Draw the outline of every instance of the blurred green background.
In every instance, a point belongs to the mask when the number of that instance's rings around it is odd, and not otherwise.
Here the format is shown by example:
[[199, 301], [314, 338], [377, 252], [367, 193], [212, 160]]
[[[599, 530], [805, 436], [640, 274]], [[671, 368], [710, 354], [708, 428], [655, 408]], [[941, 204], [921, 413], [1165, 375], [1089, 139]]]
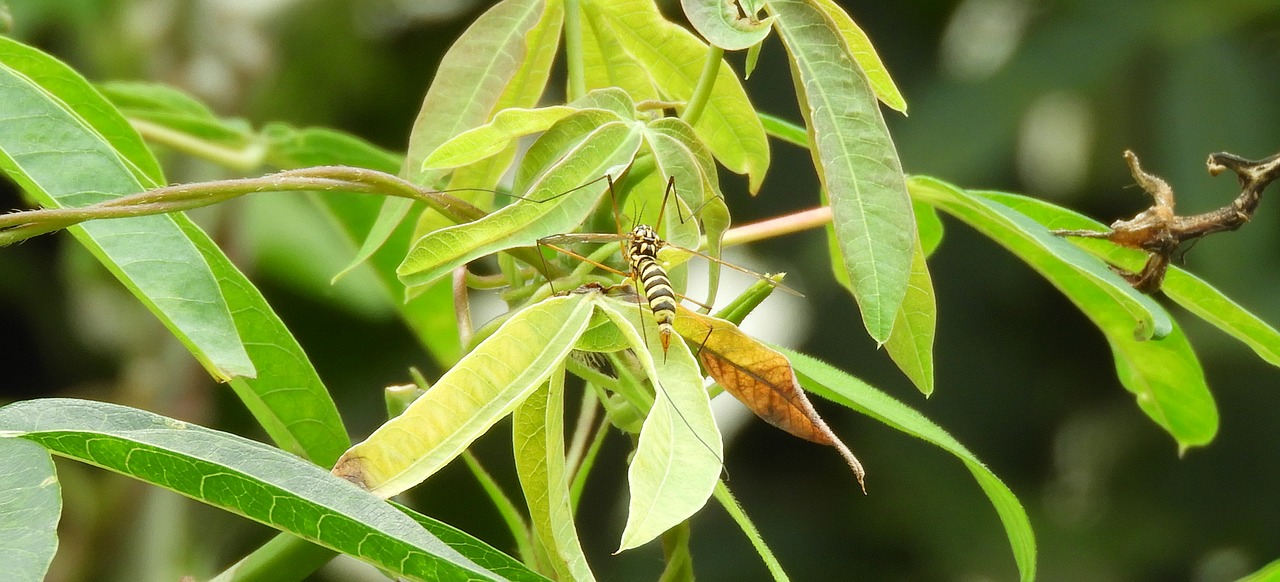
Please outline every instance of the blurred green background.
[[[947, 218], [947, 237], [930, 262], [939, 303], [936, 393], [924, 399], [864, 335], [853, 302], [831, 281], [821, 233], [795, 235], [755, 246], [764, 264], [787, 270], [808, 298], [790, 341], [908, 402], [954, 435], [1006, 481], [1026, 506], [1037, 534], [1041, 580], [1230, 581], [1280, 556], [1280, 374], [1238, 343], [1172, 307], [1200, 355], [1223, 420], [1216, 441], [1179, 457], [1174, 442], [1144, 416], [1118, 382], [1104, 338], [1048, 284], [988, 240]], [[909, 102], [909, 117], [886, 112], [906, 169], [974, 188], [1006, 190], [1042, 197], [1109, 222], [1147, 207], [1119, 155], [1128, 147], [1174, 186], [1183, 214], [1222, 206], [1238, 192], [1231, 177], [1210, 178], [1203, 167], [1207, 153], [1224, 150], [1257, 159], [1280, 151], [1280, 8], [1274, 0], [968, 0], [903, 2], [842, 2], [869, 34]], [[10, 0], [16, 37], [62, 58], [93, 80], [149, 80], [179, 85], [229, 117], [340, 128], [399, 151], [443, 51], [489, 3], [464, 0]], [[820, 411], [868, 467], [868, 497], [861, 496], [838, 455], [750, 421], [728, 446], [729, 483], [795, 580], [1012, 580], [1017, 574], [997, 515], [968, 473], [954, 458], [873, 421], [819, 402]], [[214, 384], [156, 322], [67, 237], [54, 234], [0, 252], [0, 399], [63, 395], [115, 401], [263, 439], [228, 391]], [[358, 439], [382, 421], [381, 388], [407, 379], [408, 365], [439, 373], [395, 319], [387, 298], [357, 276], [331, 288], [326, 282], [352, 252], [300, 195], [264, 195], [197, 215], [262, 289], [312, 357]], [[61, 547], [50, 580], [175, 580], [181, 574], [209, 575], [271, 536], [268, 529], [85, 466], [59, 462], [66, 498]], [[1186, 256], [1184, 265], [1269, 322], [1280, 322], [1280, 201], [1264, 200], [1256, 218], [1239, 232], [1209, 237]], [[614, 436], [589, 483], [579, 522], [595, 571], [607, 580], [651, 580], [662, 566], [656, 547], [612, 557], [625, 511], [625, 442]], [[749, 200], [742, 179], [727, 179], [726, 192], [739, 223], [816, 205], [816, 182], [807, 153], [780, 143], [762, 194]], [[449, 467], [411, 495], [423, 510], [513, 552], [496, 513], [461, 465]], [[693, 522], [695, 565], [703, 580], [755, 580], [768, 576], [745, 539], [718, 507], [707, 507]], [[763, 110], [799, 120], [781, 46], [771, 38], [747, 89]], [[506, 429], [501, 425], [477, 444], [480, 456], [511, 492], [516, 490]], [[172, 182], [228, 175], [209, 164], [162, 152]], [[347, 562], [334, 562], [314, 579], [379, 579]], [[0, 209], [23, 206], [10, 184], [0, 184]]]

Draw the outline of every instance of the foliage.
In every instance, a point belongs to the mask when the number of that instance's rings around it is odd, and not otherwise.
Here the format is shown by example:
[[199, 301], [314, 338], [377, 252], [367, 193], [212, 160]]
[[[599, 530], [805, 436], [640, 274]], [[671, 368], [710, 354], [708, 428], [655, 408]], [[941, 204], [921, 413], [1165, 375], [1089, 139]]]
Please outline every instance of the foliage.
[[[662, 540], [666, 581], [694, 578], [689, 522], [712, 497], [729, 512], [776, 580], [786, 571], [721, 479], [725, 447], [708, 398], [723, 387], [767, 421], [797, 436], [836, 448], [862, 483], [863, 466], [810, 405], [800, 387], [959, 457], [996, 510], [1022, 580], [1037, 576], [1036, 540], [1027, 512], [1011, 489], [957, 440], [917, 412], [849, 374], [800, 353], [769, 348], [733, 326], [775, 289], [778, 279], [765, 279], [713, 317], [680, 308], [670, 347], [636, 293], [603, 286], [634, 270], [610, 243], [595, 250], [550, 253], [546, 240], [616, 241], [629, 221], [656, 223], [672, 246], [662, 255], [681, 294], [690, 256], [706, 256], [713, 297], [718, 284], [721, 246], [735, 241], [718, 167], [743, 176], [752, 194], [759, 190], [771, 163], [769, 136], [806, 146], [821, 186], [832, 274], [855, 301], [867, 334], [926, 396], [935, 391], [933, 347], [937, 310], [927, 259], [942, 239], [937, 211], [955, 217], [1032, 267], [1096, 324], [1112, 349], [1117, 377], [1181, 453], [1214, 440], [1219, 412], [1183, 326], [1107, 264], [1131, 265], [1136, 257], [1106, 240], [1067, 241], [1049, 229], [1101, 229], [1075, 212], [1031, 197], [960, 188], [928, 176], [906, 176], [878, 105], [906, 112], [906, 103], [864, 34], [845, 11], [829, 0], [681, 2], [694, 32], [667, 19], [650, 0], [503, 0], [479, 17], [448, 51], [424, 100], [402, 158], [338, 131], [271, 123], [257, 131], [170, 87], [136, 83], [91, 84], [61, 61], [15, 40], [0, 37], [0, 167], [41, 210], [0, 217], [0, 240], [9, 243], [65, 228], [164, 324], [215, 380], [227, 383], [275, 446], [122, 405], [75, 399], [32, 399], [0, 407], [0, 442], [15, 465], [0, 497], [0, 527], [30, 534], [3, 536], [0, 555], [23, 555], [16, 575], [39, 580], [53, 557], [61, 497], [49, 453], [105, 468], [268, 525], [283, 534], [222, 574], [227, 579], [250, 579], [283, 569], [300, 578], [328, 558], [315, 544], [409, 579], [594, 579], [574, 516], [605, 435], [614, 429], [631, 436], [626, 526], [617, 536], [619, 553]], [[446, 372], [363, 441], [352, 446], [337, 406], [313, 364], [266, 300], [209, 235], [181, 212], [255, 191], [317, 191], [314, 201], [358, 247], [337, 277], [368, 267], [398, 302], [398, 315]], [[519, 560], [460, 530], [386, 500], [427, 480], [462, 455], [507, 518]], [[1164, 283], [1167, 296], [1275, 364], [1280, 333], [1212, 287], [1175, 266]], [[804, 127], [759, 112], [724, 57], [726, 49], [759, 52], [772, 34], [781, 38]], [[465, 450], [511, 415], [513, 456], [524, 504], [510, 500]], [[272, 176], [167, 187], [156, 144], [239, 171], [281, 170]], [[471, 327], [468, 289], [499, 290], [510, 311], [476, 330]], [[567, 70], [565, 103], [542, 107], [562, 37]], [[586, 385], [573, 434], [565, 435], [567, 371]], [[818, 226], [782, 216], [766, 237]], [[467, 265], [497, 255], [499, 274], [477, 274]]]

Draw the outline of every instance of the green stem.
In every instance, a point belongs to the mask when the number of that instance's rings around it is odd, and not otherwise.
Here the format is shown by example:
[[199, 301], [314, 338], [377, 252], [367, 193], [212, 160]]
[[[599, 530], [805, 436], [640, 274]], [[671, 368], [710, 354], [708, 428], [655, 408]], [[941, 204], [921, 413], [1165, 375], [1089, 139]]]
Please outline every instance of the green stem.
[[761, 113], [757, 114], [767, 134], [803, 148], [809, 148], [809, 139], [807, 130], [803, 127], [770, 114]]
[[582, 461], [575, 471], [570, 487], [570, 497], [573, 510], [576, 513], [585, 485], [598, 454], [609, 432], [609, 424], [603, 421], [597, 425], [595, 435]]
[[733, 496], [722, 480], [717, 482], [713, 495], [747, 537], [776, 581], [788, 581], [789, 579], [775, 556], [765, 543], [759, 532]]
[[466, 464], [493, 502], [514, 538], [522, 561], [529, 564], [534, 555], [534, 549], [529, 534], [529, 527], [515, 505], [492, 477], [483, 467], [470, 451], [463, 451], [462, 457]]
[[695, 126], [704, 111], [712, 93], [724, 55], [724, 50], [718, 47], [712, 46], [709, 50], [700, 77], [681, 117], [687, 123], [691, 126]]
[[192, 155], [241, 172], [249, 172], [260, 167], [266, 161], [267, 147], [259, 140], [252, 140], [243, 148], [231, 148], [216, 144], [196, 137], [191, 134], [174, 130], [168, 127], [137, 118], [128, 118], [129, 123], [146, 140], [169, 147], [175, 150]]
[[209, 582], [290, 582], [305, 579], [337, 555], [335, 551], [317, 545], [287, 533], [280, 533], [265, 544], [216, 576]]
[[565, 49], [567, 73], [567, 96], [569, 101], [573, 101], [582, 97], [586, 91], [585, 68], [583, 56], [583, 49], [581, 15], [579, 0], [565, 0], [564, 5], [565, 14], [564, 20]]

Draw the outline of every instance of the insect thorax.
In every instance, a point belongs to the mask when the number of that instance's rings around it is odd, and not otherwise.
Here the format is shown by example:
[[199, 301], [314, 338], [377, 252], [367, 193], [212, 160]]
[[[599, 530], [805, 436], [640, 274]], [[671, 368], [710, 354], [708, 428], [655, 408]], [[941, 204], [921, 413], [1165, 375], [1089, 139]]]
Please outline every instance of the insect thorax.
[[635, 227], [627, 238], [627, 251], [631, 261], [635, 261], [641, 257], [656, 259], [657, 253], [663, 242], [651, 226], [642, 224]]

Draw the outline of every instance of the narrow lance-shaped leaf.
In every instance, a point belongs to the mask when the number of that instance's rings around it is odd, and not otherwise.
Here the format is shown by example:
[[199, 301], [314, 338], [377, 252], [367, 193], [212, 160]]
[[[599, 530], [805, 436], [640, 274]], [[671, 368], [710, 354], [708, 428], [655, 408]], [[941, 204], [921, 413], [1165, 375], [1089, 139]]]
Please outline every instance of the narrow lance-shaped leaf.
[[925, 258], [925, 252], [921, 240], [914, 244], [912, 267], [907, 294], [900, 309], [891, 334], [884, 346], [888, 354], [903, 372], [924, 395], [929, 396], [934, 389], [933, 347], [936, 324], [936, 304], [932, 282]]
[[423, 481], [454, 458], [544, 382], [569, 352], [586, 327], [593, 307], [582, 295], [549, 299], [520, 311], [446, 373], [401, 415], [385, 423], [367, 439], [348, 450], [333, 469], [335, 473], [385, 498], [399, 493]]
[[802, 385], [811, 392], [876, 419], [893, 428], [931, 443], [959, 458], [974, 477], [994, 506], [1003, 524], [1014, 554], [1021, 580], [1028, 581], [1035, 579], [1037, 558], [1035, 537], [1025, 510], [1011, 490], [968, 450], [947, 433], [916, 411], [891, 398], [886, 394], [843, 372], [813, 358], [783, 349], [782, 352], [788, 356]]
[[[0, 36], [0, 103], [6, 104], [0, 116], [0, 167], [42, 205], [53, 208], [82, 206], [155, 187], [163, 180], [155, 161], [121, 115], [76, 73], [50, 56]], [[213, 375], [223, 381], [235, 376], [252, 376], [256, 373], [212, 272], [192, 242], [180, 230], [174, 217], [162, 215], [90, 222], [69, 228], [70, 232], [128, 287], [192, 352]]]
[[[157, 485], [358, 558], [380, 568], [414, 580], [502, 580], [427, 532], [402, 512], [311, 463], [266, 444], [116, 404], [70, 399], [27, 400], [0, 408], [0, 431], [38, 443], [55, 453]], [[465, 540], [458, 548], [468, 551]]]
[[4, 564], [5, 576], [13, 580], [44, 580], [58, 545], [57, 527], [62, 507], [60, 487], [53, 462], [48, 452], [38, 444], [20, 439], [0, 437], [0, 459], [4, 459], [4, 470], [0, 472], [0, 564]]
[[[614, 121], [595, 129], [526, 191], [530, 198], [544, 202], [521, 201], [493, 213], [478, 221], [444, 229], [428, 234], [416, 242], [397, 271], [402, 281], [409, 287], [428, 284], [459, 266], [484, 255], [514, 247], [531, 245], [540, 238], [570, 231], [585, 220], [606, 186], [600, 177], [617, 174], [631, 162], [640, 145], [640, 135], [635, 125]], [[576, 188], [573, 192], [552, 198]]]
[[[216, 377], [225, 378], [275, 442], [285, 449], [327, 466], [350, 444], [335, 405], [301, 348], [254, 286], [239, 271], [204, 232], [182, 214], [90, 222], [69, 230], [154, 312]], [[21, 106], [32, 107], [31, 116], [10, 117], [9, 131], [0, 130], [0, 152], [13, 143], [27, 150], [27, 155], [0, 154], [0, 165], [11, 159], [10, 175], [47, 205], [78, 205], [117, 194], [124, 194], [159, 185], [164, 179], [152, 155], [126, 121], [73, 70], [37, 51], [0, 37], [0, 76], [15, 83], [3, 86], [16, 92], [3, 99], [8, 111], [21, 113]], [[40, 135], [40, 143], [10, 137]], [[271, 372], [252, 379], [258, 369]], [[77, 104], [75, 110], [66, 109], [66, 104]]]
[[[710, 403], [695, 362], [684, 342], [674, 341], [661, 359], [651, 355], [664, 353], [656, 326], [636, 304], [623, 304], [599, 295], [593, 295], [596, 306], [609, 316], [628, 339], [655, 388], [656, 398], [643, 424], [635, 453], [628, 471], [630, 498], [627, 521], [618, 552], [645, 544], [691, 516], [704, 506], [711, 494], [721, 470], [723, 450], [722, 439], [711, 412]], [[637, 326], [643, 326], [643, 337]]]
[[[1280, 332], [1226, 296], [1222, 292], [1180, 267], [1171, 265], [1161, 288], [1163, 293], [1194, 314], [1250, 347], [1265, 361], [1275, 366], [1280, 366]], [[1095, 221], [1075, 212], [1037, 199], [1009, 194], [988, 193], [988, 197], [1030, 217], [1050, 229], [1087, 230], [1105, 231], [1106, 227]], [[1121, 247], [1106, 241], [1087, 239], [1071, 239], [1074, 243], [1109, 262], [1137, 273], [1146, 259], [1145, 253]]]
[[879, 344], [887, 340], [906, 292], [910, 275], [915, 227], [902, 169], [869, 83], [835, 28], [834, 22], [821, 10], [802, 0], [777, 0], [767, 5], [778, 18], [773, 22], [790, 55], [795, 87], [802, 99], [801, 108], [808, 125], [810, 149], [822, 183], [831, 199], [833, 222], [842, 257], [867, 330]]
[[553, 568], [561, 578], [579, 581], [594, 580], [578, 537], [573, 517], [565, 459], [563, 398], [565, 373], [563, 366], [552, 373], [548, 383], [529, 396], [513, 413], [513, 444], [516, 466], [535, 530], [550, 555]]
[[[1135, 394], [1139, 408], [1175, 438], [1181, 451], [1210, 442], [1216, 433], [1219, 421], [1215, 402], [1208, 388], [1202, 367], [1183, 331], [1175, 324], [1171, 332], [1157, 341], [1142, 341], [1131, 334], [1128, 319], [1113, 307], [1114, 303], [1102, 298], [1095, 298], [1086, 289], [1067, 294], [1104, 333], [1110, 345], [1116, 364], [1117, 375], [1126, 389]], [[1055, 211], [1050, 207], [1027, 198], [1001, 193], [980, 193], [983, 198], [1029, 212], [1057, 227], [1083, 224], [1069, 219], [1069, 211]], [[1170, 273], [1175, 282], [1173, 290], [1189, 283], [1182, 275]], [[1222, 313], [1223, 317], [1238, 319], [1227, 309]], [[1055, 216], [1064, 221], [1049, 220]]]
[[[687, 100], [691, 97], [703, 70], [710, 49], [686, 29], [666, 20], [651, 0], [583, 0], [580, 5], [593, 17], [602, 16], [608, 20], [623, 49], [638, 63], [658, 88], [662, 97], [672, 100]], [[748, 176], [750, 192], [758, 192], [771, 159], [763, 127], [741, 84], [729, 67], [722, 63], [704, 112], [693, 126], [707, 146], [727, 169]]]
[[861, 68], [880, 101], [889, 107], [905, 114], [907, 110], [907, 104], [884, 66], [865, 32], [859, 27], [842, 7], [833, 0], [813, 0], [814, 5], [823, 10], [835, 25], [851, 54]]
[[864, 470], [860, 462], [820, 417], [802, 390], [787, 357], [745, 334], [731, 322], [699, 314], [679, 306], [674, 328], [689, 344], [698, 346], [698, 356], [709, 375], [726, 390], [766, 422], [800, 438], [835, 448], [851, 467], [861, 487], [864, 479]]
[[1218, 421], [1216, 407], [1205, 383], [1203, 371], [1187, 340], [1165, 311], [1148, 296], [1138, 292], [1126, 281], [1072, 243], [1053, 235], [1030, 218], [992, 199], [995, 193], [968, 193], [936, 180], [916, 177], [911, 180], [912, 193], [919, 199], [958, 217], [1013, 252], [1058, 288], [1090, 318], [1106, 336], [1116, 359], [1117, 373], [1125, 387], [1137, 395], [1139, 406], [1178, 442], [1180, 449], [1207, 443], [1216, 432]]

